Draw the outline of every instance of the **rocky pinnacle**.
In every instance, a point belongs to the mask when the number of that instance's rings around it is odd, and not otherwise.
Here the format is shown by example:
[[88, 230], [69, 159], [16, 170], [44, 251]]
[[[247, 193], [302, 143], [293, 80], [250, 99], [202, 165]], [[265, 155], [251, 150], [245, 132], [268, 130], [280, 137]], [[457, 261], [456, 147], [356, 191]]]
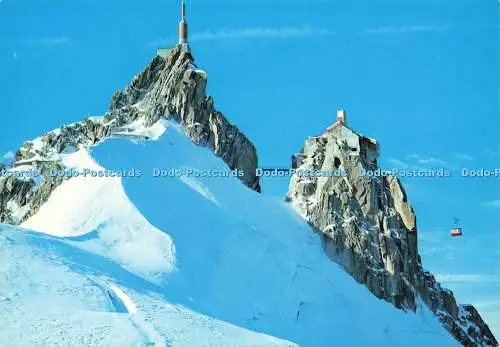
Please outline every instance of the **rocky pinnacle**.
[[[362, 170], [376, 170], [379, 148], [376, 141], [360, 135], [342, 124], [336, 123], [319, 136], [309, 139], [300, 153], [292, 157], [292, 167], [299, 171], [320, 170], [324, 172], [345, 171], [345, 175], [327, 177], [294, 175], [291, 180], [287, 199], [322, 237], [326, 255], [344, 267], [346, 271], [378, 297], [391, 303], [399, 309], [415, 311], [422, 302], [439, 318], [444, 326], [465, 346], [498, 346], [497, 341], [475, 308], [470, 305], [458, 305], [451, 291], [441, 287], [432, 274], [423, 269], [418, 252], [418, 233], [415, 213], [409, 202], [401, 182], [395, 176], [369, 177], [361, 174]], [[215, 107], [214, 100], [206, 94], [207, 74], [195, 66], [193, 58], [186, 45], [180, 44], [163, 56], [157, 56], [139, 73], [123, 91], [118, 91], [113, 95], [109, 109], [102, 119], [90, 118], [51, 131], [35, 141], [28, 141], [17, 151], [15, 161], [2, 170], [22, 166], [36, 171], [42, 176], [39, 180], [14, 177], [0, 177], [0, 223], [19, 224], [34, 214], [66, 177], [51, 177], [49, 171], [66, 169], [58, 154], [72, 151], [81, 146], [93, 146], [120, 133], [134, 122], [139, 121], [150, 126], [162, 117], [178, 122], [184, 132], [194, 143], [206, 147], [223, 160], [229, 168], [243, 171], [242, 182], [251, 189], [260, 191], [259, 179], [256, 175], [257, 155], [255, 147], [238, 128], [230, 123]]]
[[116, 92], [111, 102], [110, 111], [106, 116], [106, 120], [115, 120], [115, 126], [120, 126], [141, 117], [146, 119], [146, 125], [155, 123], [161, 116], [174, 120], [180, 124], [186, 133], [194, 143], [210, 148], [216, 156], [220, 157], [232, 169], [241, 169], [244, 173], [240, 180], [253, 190], [260, 191], [259, 179], [256, 175], [257, 161], [257, 153], [254, 146], [238, 128], [230, 123], [223, 114], [215, 109], [213, 98], [206, 95], [207, 74], [194, 65], [192, 56], [186, 45], [179, 44], [165, 58], [158, 56], [139, 74], [133, 79], [131, 84], [123, 92]]
[[[433, 275], [423, 269], [418, 251], [417, 242], [418, 237], [416, 216], [399, 179], [391, 175], [383, 177], [369, 177], [365, 172], [378, 170], [379, 145], [376, 141], [358, 134], [337, 121], [321, 135], [307, 140], [301, 152], [292, 157], [292, 166], [296, 171], [290, 182], [287, 199], [322, 237], [325, 253], [340, 265], [359, 282], [363, 284], [376, 296], [391, 303], [400, 309], [415, 311], [421, 302], [425, 303], [437, 316], [445, 327], [465, 346], [498, 346], [497, 341], [476, 310], [471, 305], [458, 305], [451, 291], [442, 288]], [[320, 174], [310, 175], [315, 172]]]
[[48, 198], [53, 190], [68, 178], [64, 177], [53, 177], [49, 174], [51, 170], [65, 170], [64, 166], [57, 154], [76, 149], [80, 146], [93, 146], [109, 138], [122, 133], [127, 126], [139, 120], [146, 126], [153, 124], [162, 117], [178, 122], [184, 132], [195, 144], [207, 147], [225, 162], [231, 170], [236, 169], [243, 171], [243, 176], [238, 177], [244, 184], [255, 191], [260, 192], [259, 179], [256, 175], [257, 163], [257, 153], [255, 147], [238, 128], [230, 123], [215, 107], [213, 98], [206, 95], [207, 74], [194, 65], [193, 58], [186, 45], [179, 44], [164, 56], [156, 56], [140, 73], [135, 76], [123, 92], [117, 91], [111, 99], [109, 110], [102, 118], [88, 118], [83, 121], [64, 126], [48, 133], [35, 141], [27, 141], [16, 153], [15, 161], [11, 165], [37, 171], [41, 176], [41, 182], [38, 186], [33, 179], [10, 176], [0, 177], [0, 222], [15, 224], [19, 224], [37, 212], [40, 207]]

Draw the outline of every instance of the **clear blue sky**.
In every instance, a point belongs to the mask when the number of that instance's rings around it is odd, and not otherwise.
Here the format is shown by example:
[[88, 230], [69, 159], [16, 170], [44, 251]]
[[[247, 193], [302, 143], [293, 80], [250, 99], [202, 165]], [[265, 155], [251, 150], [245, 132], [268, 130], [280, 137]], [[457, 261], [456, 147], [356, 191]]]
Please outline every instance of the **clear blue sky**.
[[[215, 99], [217, 107], [257, 145], [262, 166], [289, 166], [291, 154], [299, 151], [306, 137], [321, 133], [334, 120], [336, 109], [347, 108], [349, 124], [355, 129], [381, 142], [381, 167], [444, 167], [455, 170], [455, 177], [445, 179], [405, 179], [404, 183], [418, 216], [420, 244], [424, 265], [435, 273], [444, 275], [445, 285], [454, 290], [461, 301], [475, 303], [500, 336], [500, 178], [460, 178], [460, 168], [500, 167], [498, 91], [499, 3], [494, 0], [344, 1], [312, 0], [278, 0], [202, 1], [191, 0], [188, 5], [191, 45], [198, 65], [209, 73], [208, 91]], [[1, 129], [0, 154], [16, 149], [25, 140], [62, 125], [105, 112], [113, 91], [121, 88], [153, 58], [157, 47], [175, 44], [179, 10], [179, 1], [126, 1], [0, 0], [0, 75]], [[287, 180], [274, 179], [263, 181], [264, 193], [283, 197], [287, 188]], [[455, 215], [464, 227], [464, 237], [454, 239], [447, 236]]]

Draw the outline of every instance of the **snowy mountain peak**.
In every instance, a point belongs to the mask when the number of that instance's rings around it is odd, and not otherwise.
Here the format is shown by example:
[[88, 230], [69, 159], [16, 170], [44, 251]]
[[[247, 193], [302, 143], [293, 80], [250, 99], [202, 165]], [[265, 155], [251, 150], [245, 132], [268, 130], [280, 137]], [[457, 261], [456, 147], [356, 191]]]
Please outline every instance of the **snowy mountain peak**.
[[[415, 310], [419, 298], [438, 316], [444, 326], [465, 346], [498, 346], [497, 341], [477, 312], [468, 305], [458, 305], [451, 291], [441, 287], [432, 274], [423, 269], [418, 252], [416, 216], [399, 179], [391, 174], [382, 174], [378, 165], [379, 147], [377, 141], [361, 135], [337, 121], [322, 134], [307, 140], [301, 152], [292, 157], [292, 165], [297, 174], [292, 177], [287, 198], [298, 212], [322, 235], [326, 254], [341, 265], [359, 282], [364, 284], [376, 296], [392, 303], [398, 308]], [[316, 176], [300, 174], [316, 172]], [[329, 175], [320, 173], [334, 173]]]
[[225, 118], [223, 114], [215, 109], [214, 100], [206, 95], [207, 73], [196, 67], [190, 51], [182, 43], [171, 50], [169, 55], [164, 56], [156, 56], [153, 60], [143, 71], [133, 78], [131, 84], [127, 86], [124, 92], [116, 92], [112, 99], [109, 113], [105, 116], [105, 120], [115, 122], [114, 126], [122, 126], [140, 118], [144, 119], [146, 126], [152, 125], [162, 116], [175, 121], [181, 125], [186, 133], [194, 143], [210, 148], [215, 155], [223, 159], [230, 169], [240, 169], [245, 174], [240, 178], [247, 186], [255, 190], [260, 191], [259, 179], [256, 175], [257, 161], [257, 153], [254, 146], [237, 127], [233, 125]]
[[[123, 92], [118, 91], [113, 95], [108, 112], [102, 117], [88, 117], [83, 121], [70, 124], [54, 130], [32, 141], [28, 141], [16, 152], [15, 159], [6, 167], [0, 169], [8, 173], [0, 178], [0, 222], [19, 224], [34, 214], [47, 199], [55, 188], [69, 177], [49, 175], [51, 171], [66, 169], [59, 158], [61, 154], [73, 152], [81, 146], [94, 146], [107, 139], [115, 137], [125, 137], [138, 140], [153, 139], [150, 133], [144, 133], [144, 129], [148, 129], [161, 118], [174, 120], [195, 144], [207, 147], [218, 157], [224, 161], [231, 170], [240, 170], [243, 174], [239, 177], [244, 184], [254, 190], [260, 191], [259, 179], [256, 175], [257, 161], [257, 153], [255, 147], [236, 126], [232, 125], [215, 107], [213, 99], [206, 95], [207, 74], [195, 66], [191, 52], [182, 45], [178, 45], [165, 56], [157, 56], [147, 65], [145, 69], [135, 76]], [[14, 171], [33, 172], [37, 179], [25, 174], [15, 175]]]
[[[24, 144], [7, 165], [0, 170], [0, 250], [0, 278], [6, 279], [0, 289], [0, 345], [186, 346], [303, 346], [310, 347], [386, 345], [407, 346], [409, 337], [415, 346], [457, 346], [449, 331], [465, 346], [497, 346], [496, 340], [473, 306], [458, 306], [451, 292], [440, 287], [432, 275], [422, 269], [418, 255], [416, 218], [397, 177], [369, 177], [359, 172], [377, 169], [378, 143], [338, 124], [306, 142], [301, 154], [293, 158], [295, 171], [346, 171], [342, 176], [293, 175], [287, 199], [300, 215], [280, 200], [252, 192], [260, 190], [255, 146], [215, 108], [213, 99], [206, 95], [207, 74], [195, 66], [191, 53], [182, 44], [163, 54], [155, 57], [122, 92], [114, 93], [107, 114], [64, 126]], [[214, 178], [200, 175], [161, 177], [152, 174], [158, 168], [181, 168], [192, 173], [238, 169], [243, 175]]]
[[[321, 252], [321, 240], [304, 220], [279, 199], [253, 193], [235, 177], [217, 178], [189, 176], [159, 178], [149, 174], [156, 167], [186, 168], [194, 171], [227, 170], [227, 165], [206, 148], [195, 145], [179, 125], [161, 120], [152, 126], [134, 131], [134, 137], [119, 136], [100, 143], [91, 150], [84, 148], [59, 155], [62, 165], [73, 172], [82, 173], [87, 169], [115, 172], [132, 167], [145, 174], [116, 177], [81, 175], [63, 181], [50, 195], [35, 214], [22, 223], [21, 228], [0, 224], [0, 277], [6, 279], [0, 289], [0, 345], [83, 346], [167, 346], [180, 347], [283, 346], [328, 347], [334, 344], [344, 346], [390, 345], [407, 346], [409, 333], [414, 344], [420, 346], [457, 346], [456, 341], [441, 326], [430, 310], [418, 303], [417, 314], [404, 312], [375, 297]], [[156, 141], [141, 141], [138, 146], [136, 137], [152, 134]], [[364, 334], [356, 333], [361, 325]]]

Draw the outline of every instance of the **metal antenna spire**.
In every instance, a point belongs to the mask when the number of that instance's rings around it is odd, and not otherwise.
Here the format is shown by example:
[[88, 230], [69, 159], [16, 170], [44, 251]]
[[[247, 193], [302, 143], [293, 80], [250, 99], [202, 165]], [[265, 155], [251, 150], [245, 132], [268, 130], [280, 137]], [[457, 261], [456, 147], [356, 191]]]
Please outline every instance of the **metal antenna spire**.
[[186, 19], [186, 5], [185, 0], [182, 0], [181, 5], [181, 16], [182, 14], [181, 20], [179, 24], [179, 44], [187, 44], [188, 40], [188, 27]]

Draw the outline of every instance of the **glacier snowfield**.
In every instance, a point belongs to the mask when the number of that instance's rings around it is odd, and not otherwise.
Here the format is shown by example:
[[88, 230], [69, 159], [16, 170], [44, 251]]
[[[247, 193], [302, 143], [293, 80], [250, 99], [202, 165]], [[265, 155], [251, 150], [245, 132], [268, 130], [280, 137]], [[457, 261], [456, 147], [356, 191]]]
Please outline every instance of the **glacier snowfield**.
[[61, 159], [66, 165], [80, 171], [84, 168], [118, 170], [135, 168], [142, 170], [142, 177], [79, 177], [70, 179], [57, 188], [37, 213], [18, 228], [0, 224], [0, 346], [184, 346], [188, 347], [221, 346], [247, 347], [268, 346], [417, 346], [442, 347], [459, 345], [425, 306], [421, 305], [416, 313], [402, 311], [378, 299], [323, 254], [321, 239], [283, 200], [258, 194], [245, 187], [237, 178], [169, 177], [152, 177], [153, 169], [230, 170], [207, 149], [194, 145], [175, 124], [161, 121], [148, 129], [138, 128], [133, 135], [147, 134], [156, 141], [143, 141], [122, 137], [112, 138], [93, 148], [81, 148], [73, 153], [62, 154]]

